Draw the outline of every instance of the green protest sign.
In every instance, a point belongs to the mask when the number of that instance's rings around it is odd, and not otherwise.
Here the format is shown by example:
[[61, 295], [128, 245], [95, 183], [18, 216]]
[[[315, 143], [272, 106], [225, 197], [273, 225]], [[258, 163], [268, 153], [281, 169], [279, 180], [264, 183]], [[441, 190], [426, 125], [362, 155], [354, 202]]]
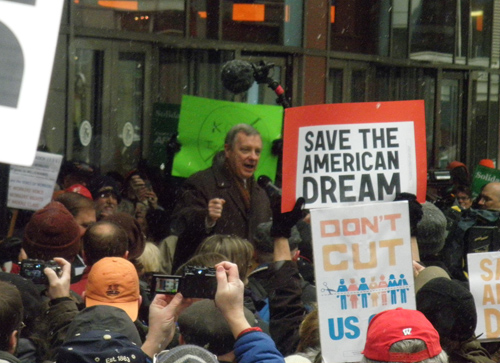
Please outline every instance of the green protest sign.
[[477, 197], [480, 193], [483, 186], [491, 182], [500, 182], [500, 170], [486, 167], [479, 165], [474, 169], [473, 179], [471, 187], [473, 196], [473, 198]]
[[255, 176], [266, 175], [275, 180], [277, 164], [277, 157], [271, 154], [272, 141], [281, 137], [281, 132], [283, 116], [283, 108], [279, 106], [257, 105], [215, 100], [191, 96], [183, 96], [178, 129], [178, 140], [181, 144], [181, 150], [175, 155], [172, 176], [188, 177], [199, 170], [206, 169], [212, 165], [212, 160], [216, 153], [224, 149], [224, 141], [226, 134], [232, 126], [241, 123], [250, 124], [262, 134], [263, 149], [257, 171]]

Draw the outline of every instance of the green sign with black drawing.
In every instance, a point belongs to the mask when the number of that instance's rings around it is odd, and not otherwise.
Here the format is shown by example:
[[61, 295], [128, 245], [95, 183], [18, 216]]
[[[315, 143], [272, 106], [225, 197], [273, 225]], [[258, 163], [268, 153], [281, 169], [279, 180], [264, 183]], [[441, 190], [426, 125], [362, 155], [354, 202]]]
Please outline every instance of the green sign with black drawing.
[[281, 138], [281, 133], [283, 118], [283, 108], [280, 106], [254, 105], [189, 96], [183, 96], [178, 129], [179, 134], [178, 139], [182, 146], [180, 151], [175, 155], [172, 176], [187, 177], [200, 170], [206, 169], [211, 166], [213, 157], [220, 151], [224, 149], [224, 142], [225, 136], [232, 126], [241, 123], [249, 124], [256, 128], [261, 134], [263, 143], [263, 149], [256, 175], [266, 175], [274, 180], [277, 166], [277, 156], [271, 154], [272, 141]]

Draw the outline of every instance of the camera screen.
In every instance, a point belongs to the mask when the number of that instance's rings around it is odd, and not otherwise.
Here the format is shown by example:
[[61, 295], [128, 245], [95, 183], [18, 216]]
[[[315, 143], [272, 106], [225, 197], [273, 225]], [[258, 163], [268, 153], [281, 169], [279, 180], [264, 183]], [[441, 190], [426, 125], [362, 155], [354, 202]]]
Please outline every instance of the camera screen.
[[153, 276], [154, 291], [155, 293], [170, 294], [175, 294], [178, 292], [179, 282], [180, 276]]

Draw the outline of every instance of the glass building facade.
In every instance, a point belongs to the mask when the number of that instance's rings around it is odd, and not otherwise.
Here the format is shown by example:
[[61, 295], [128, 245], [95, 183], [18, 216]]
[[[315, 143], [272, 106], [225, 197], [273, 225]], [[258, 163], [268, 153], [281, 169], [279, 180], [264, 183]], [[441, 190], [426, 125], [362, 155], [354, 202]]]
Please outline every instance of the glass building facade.
[[[220, 79], [220, 68], [229, 60], [266, 61], [274, 64], [272, 77], [282, 84], [292, 106], [331, 103], [424, 99], [426, 110], [428, 168], [434, 169], [444, 168], [450, 161], [459, 160], [472, 167], [482, 158], [498, 159], [499, 118], [500, 0], [140, 0], [68, 0], [65, 5], [47, 109], [40, 143], [50, 151], [100, 166], [103, 171], [127, 172], [145, 158], [160, 166], [166, 164], [165, 156], [157, 154], [174, 132], [183, 95], [193, 95], [215, 99], [274, 105], [276, 96], [266, 85], [256, 84], [243, 94], [235, 95], [223, 88]], [[167, 125], [160, 131], [157, 126], [160, 121]]]

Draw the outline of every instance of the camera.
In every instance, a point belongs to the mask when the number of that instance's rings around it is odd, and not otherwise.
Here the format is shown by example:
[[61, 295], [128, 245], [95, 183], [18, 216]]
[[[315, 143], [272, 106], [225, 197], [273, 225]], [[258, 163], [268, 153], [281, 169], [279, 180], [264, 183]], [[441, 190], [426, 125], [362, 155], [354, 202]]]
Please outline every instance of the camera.
[[214, 299], [217, 288], [217, 282], [214, 268], [191, 266], [185, 266], [182, 276], [176, 275], [152, 274], [150, 292], [153, 297], [156, 294], [175, 294], [180, 291], [185, 298], [205, 298]]
[[30, 280], [35, 284], [44, 285], [48, 285], [49, 283], [48, 279], [44, 272], [43, 272], [46, 267], [51, 268], [59, 276], [62, 270], [60, 266], [56, 262], [52, 260], [46, 261], [35, 259], [26, 259], [21, 262], [20, 276]]

